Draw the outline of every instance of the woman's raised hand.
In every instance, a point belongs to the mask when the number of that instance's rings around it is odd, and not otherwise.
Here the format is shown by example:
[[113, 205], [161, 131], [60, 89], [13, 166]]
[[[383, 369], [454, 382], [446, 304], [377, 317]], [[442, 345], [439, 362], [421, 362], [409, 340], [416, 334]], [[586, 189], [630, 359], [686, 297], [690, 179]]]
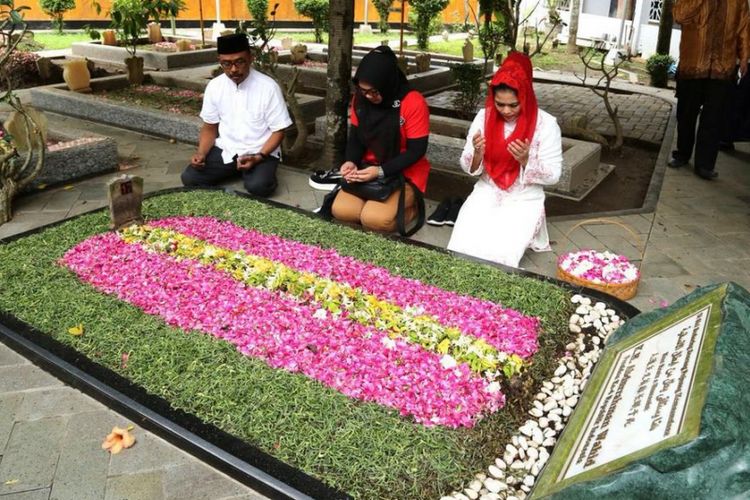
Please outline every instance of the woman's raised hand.
[[508, 144], [508, 149], [514, 158], [519, 162], [521, 166], [526, 166], [528, 160], [530, 147], [530, 143], [528, 139], [522, 141], [520, 140], [515, 140]]
[[486, 140], [481, 132], [477, 131], [472, 138], [472, 142], [475, 156], [480, 156], [481, 158], [484, 154]]

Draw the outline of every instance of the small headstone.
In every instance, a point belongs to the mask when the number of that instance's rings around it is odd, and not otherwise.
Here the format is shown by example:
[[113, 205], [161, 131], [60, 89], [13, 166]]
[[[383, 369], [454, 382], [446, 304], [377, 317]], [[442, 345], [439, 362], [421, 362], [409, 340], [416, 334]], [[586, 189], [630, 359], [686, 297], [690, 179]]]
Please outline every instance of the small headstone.
[[191, 44], [190, 40], [186, 39], [181, 39], [174, 43], [176, 43], [177, 49], [179, 52], [186, 51], [190, 51], [191, 49]]
[[448, 30], [443, 30], [441, 34], [444, 41], [449, 41], [450, 36]]
[[102, 33], [102, 45], [117, 46], [116, 33], [114, 30], [104, 30]]
[[304, 63], [307, 55], [307, 46], [303, 44], [299, 44], [291, 47], [291, 64], [300, 64]]
[[468, 37], [462, 47], [463, 57], [464, 62], [472, 62], [474, 58], [474, 46]]
[[361, 24], [359, 28], [359, 34], [372, 35], [372, 32], [373, 34], [372, 27], [368, 24]]
[[159, 23], [154, 22], [150, 22], [147, 26], [148, 30], [148, 35], [149, 43], [153, 44], [160, 43], [163, 39], [161, 31], [161, 27]]
[[108, 183], [108, 196], [111, 222], [110, 227], [115, 230], [134, 224], [140, 224], [143, 222], [141, 209], [143, 197], [143, 178], [126, 174], [114, 179]]
[[[35, 148], [39, 146], [39, 134], [31, 133], [31, 149], [27, 139], [27, 127], [26, 120], [18, 111], [14, 111], [9, 114], [7, 119], [3, 125], [6, 131], [13, 137], [13, 141], [17, 150], [24, 151]], [[43, 112], [29, 106], [23, 108], [35, 124], [41, 130], [42, 136], [42, 142], [46, 144], [47, 130], [47, 119]]]
[[290, 50], [292, 47], [294, 42], [293, 38], [289, 37], [283, 37], [281, 40], [282, 49], [286, 50]]
[[747, 370], [750, 365], [750, 293], [733, 282], [700, 288], [669, 307], [635, 316], [609, 338], [603, 354], [531, 494], [532, 498], [578, 499], [611, 498], [730, 498], [744, 495], [749, 489], [745, 466], [750, 442], [750, 400], [747, 389]]
[[415, 59], [417, 71], [419, 73], [429, 71], [430, 67], [431, 59], [431, 54], [422, 52], [416, 55]]
[[408, 62], [406, 56], [402, 55], [398, 57], [398, 65], [405, 75], [409, 75], [408, 66]]
[[59, 82], [62, 78], [62, 68], [56, 64], [53, 63], [52, 60], [46, 57], [40, 57], [36, 62], [37, 69], [40, 76], [44, 82]]

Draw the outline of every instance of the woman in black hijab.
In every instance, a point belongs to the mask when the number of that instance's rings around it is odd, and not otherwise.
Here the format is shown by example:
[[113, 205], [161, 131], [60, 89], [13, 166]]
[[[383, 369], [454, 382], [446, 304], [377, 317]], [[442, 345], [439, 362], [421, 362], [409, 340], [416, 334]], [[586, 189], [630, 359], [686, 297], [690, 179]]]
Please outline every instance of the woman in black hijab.
[[[341, 176], [349, 184], [364, 183], [380, 178], [388, 178], [403, 175], [405, 182], [404, 221], [406, 225], [415, 218], [421, 194], [425, 191], [430, 165], [424, 155], [427, 149], [429, 130], [429, 111], [426, 101], [420, 93], [411, 89], [405, 76], [399, 67], [396, 56], [388, 46], [382, 46], [372, 50], [362, 59], [353, 79], [355, 91], [350, 112], [351, 125], [344, 163], [340, 167]], [[337, 195], [332, 208], [333, 216], [340, 220], [362, 224], [366, 228], [378, 231], [391, 232], [396, 230], [400, 188], [383, 201], [369, 200], [342, 190]]]

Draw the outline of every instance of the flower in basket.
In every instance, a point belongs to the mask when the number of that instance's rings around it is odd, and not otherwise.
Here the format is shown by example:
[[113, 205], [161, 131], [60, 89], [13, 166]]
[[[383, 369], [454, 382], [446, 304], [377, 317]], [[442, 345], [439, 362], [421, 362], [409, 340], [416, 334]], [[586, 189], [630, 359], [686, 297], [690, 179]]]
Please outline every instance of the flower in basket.
[[597, 284], [621, 284], [630, 283], [639, 279], [639, 270], [626, 257], [608, 251], [600, 252], [593, 250], [582, 250], [571, 252], [561, 255], [558, 260], [558, 266], [564, 271], [578, 278]]
[[158, 52], [177, 52], [178, 48], [176, 43], [167, 41], [162, 42], [158, 42], [153, 45], [154, 50]]

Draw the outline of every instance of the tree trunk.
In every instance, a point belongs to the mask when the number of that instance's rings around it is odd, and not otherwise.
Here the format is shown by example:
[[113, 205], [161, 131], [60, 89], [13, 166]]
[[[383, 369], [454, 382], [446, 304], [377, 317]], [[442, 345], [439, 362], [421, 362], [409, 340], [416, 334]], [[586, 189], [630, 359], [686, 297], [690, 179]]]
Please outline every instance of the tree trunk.
[[673, 24], [674, 24], [672, 11], [673, 9], [674, 0], [664, 0], [660, 20], [657, 40], [656, 51], [657, 54], [668, 55], [670, 52], [671, 37]]
[[340, 165], [343, 161], [347, 139], [347, 114], [350, 98], [350, 84], [351, 80], [354, 15], [354, 2], [350, 0], [331, 0], [330, 5], [330, 22], [327, 76], [328, 89], [325, 100], [326, 108], [326, 127], [324, 147], [320, 162], [325, 169]]
[[568, 35], [567, 52], [569, 54], [575, 54], [578, 52], [577, 41], [577, 36], [579, 20], [580, 6], [580, 0], [571, 0], [570, 11], [569, 36]]
[[0, 225], [1, 225], [9, 221], [12, 217], [12, 202], [17, 190], [17, 185], [12, 179], [3, 179], [0, 188]]

